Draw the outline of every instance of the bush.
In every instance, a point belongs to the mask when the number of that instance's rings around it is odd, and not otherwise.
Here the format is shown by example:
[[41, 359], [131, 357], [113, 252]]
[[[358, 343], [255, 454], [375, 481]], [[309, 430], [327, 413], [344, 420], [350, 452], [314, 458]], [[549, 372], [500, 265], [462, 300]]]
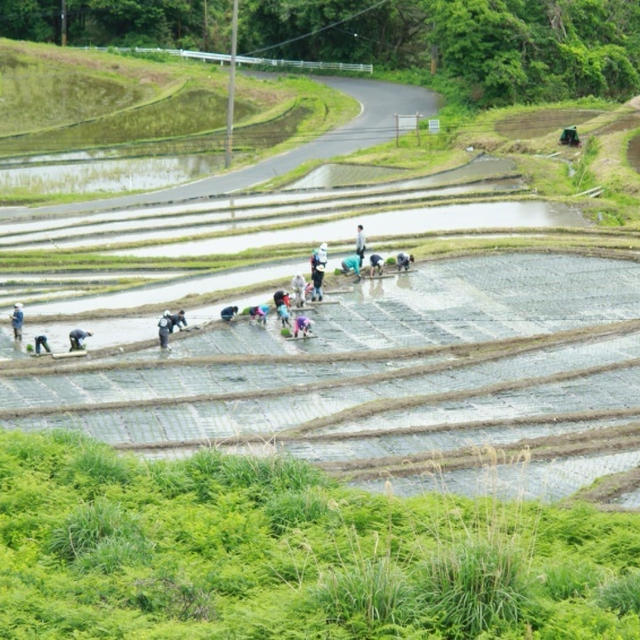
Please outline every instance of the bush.
[[307, 463], [290, 457], [276, 456], [265, 458], [225, 455], [215, 450], [201, 450], [185, 463], [187, 471], [195, 483], [196, 490], [203, 499], [209, 494], [212, 483], [228, 487], [251, 488], [255, 498], [261, 501], [274, 491], [299, 490], [325, 483], [320, 472]]
[[577, 558], [573, 560], [551, 565], [545, 573], [545, 589], [553, 600], [559, 601], [586, 596], [590, 589], [595, 588], [598, 584], [601, 572], [597, 566], [592, 563]]
[[306, 523], [316, 522], [323, 518], [329, 511], [325, 497], [312, 490], [300, 491], [288, 491], [274, 495], [266, 501], [264, 508], [272, 529], [276, 533], [281, 533], [290, 527]]
[[339, 572], [332, 572], [326, 575], [320, 588], [314, 595], [314, 599], [324, 608], [330, 622], [346, 622], [354, 618], [363, 618], [370, 625], [374, 623], [404, 623], [415, 615], [415, 599], [404, 574], [387, 556], [376, 558], [361, 558], [355, 566], [345, 568]]
[[177, 579], [174, 575], [169, 577], [157, 577], [137, 581], [135, 585], [136, 591], [133, 601], [142, 611], [150, 613], [159, 612], [166, 616], [183, 621], [192, 620], [212, 620], [215, 616], [212, 592], [203, 588], [198, 587], [189, 581]]
[[603, 586], [600, 590], [597, 599], [598, 604], [603, 608], [613, 610], [621, 614], [633, 613], [640, 614], [640, 571], [634, 571]]
[[[98, 566], [102, 561], [113, 568], [113, 560], [117, 551], [126, 549], [126, 559], [135, 560], [133, 550], [140, 561], [147, 555], [147, 545], [141, 532], [133, 520], [120, 506], [105, 499], [98, 499], [93, 504], [83, 505], [71, 513], [66, 519], [63, 525], [52, 531], [49, 543], [49, 551], [66, 561], [73, 561], [89, 553], [96, 553], [95, 559], [85, 561], [92, 566]], [[107, 559], [110, 554], [112, 559]]]
[[419, 582], [419, 589], [427, 611], [438, 617], [442, 629], [457, 629], [465, 637], [473, 637], [495, 625], [504, 622], [517, 625], [523, 618], [524, 608], [531, 603], [527, 584], [521, 571], [517, 550], [508, 547], [502, 548], [492, 543], [470, 541], [450, 551], [441, 551], [433, 556], [430, 562], [425, 565]]

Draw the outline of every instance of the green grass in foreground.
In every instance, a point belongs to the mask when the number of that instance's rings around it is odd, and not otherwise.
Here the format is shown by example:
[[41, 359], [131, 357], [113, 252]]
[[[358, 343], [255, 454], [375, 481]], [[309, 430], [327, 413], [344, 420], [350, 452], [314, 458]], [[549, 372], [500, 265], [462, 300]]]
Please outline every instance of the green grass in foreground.
[[8, 638], [308, 638], [433, 638], [630, 639], [640, 637], [640, 606], [636, 551], [640, 544], [640, 515], [600, 513], [585, 505], [567, 509], [489, 499], [473, 501], [437, 494], [402, 500], [387, 493], [377, 497], [336, 485], [306, 464], [289, 458], [232, 457], [205, 450], [184, 461], [150, 463], [116, 455], [110, 448], [72, 432], [55, 431], [46, 435], [0, 432], [0, 636]]

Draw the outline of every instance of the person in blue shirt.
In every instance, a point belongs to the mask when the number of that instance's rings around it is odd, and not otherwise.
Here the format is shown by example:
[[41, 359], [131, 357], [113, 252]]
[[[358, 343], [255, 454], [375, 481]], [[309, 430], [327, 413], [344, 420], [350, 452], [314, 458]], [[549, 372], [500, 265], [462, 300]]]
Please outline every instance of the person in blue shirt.
[[14, 333], [14, 340], [18, 341], [22, 341], [22, 331], [24, 319], [24, 314], [22, 310], [22, 303], [16, 303], [14, 306], [14, 310], [12, 315], [10, 316]]
[[257, 321], [258, 324], [261, 324], [266, 327], [267, 321], [267, 316], [270, 309], [269, 305], [264, 304], [257, 306], [253, 306], [249, 308], [250, 321]]
[[346, 276], [350, 271], [353, 271], [357, 277], [357, 281], [361, 280], [360, 271], [360, 255], [352, 255], [344, 259], [341, 264], [343, 272]]
[[185, 328], [187, 325], [187, 321], [185, 315], [185, 311], [181, 309], [178, 313], [169, 315], [168, 318], [170, 321], [170, 333], [173, 333], [175, 327], [177, 326], [180, 332], [182, 330], [182, 324]]

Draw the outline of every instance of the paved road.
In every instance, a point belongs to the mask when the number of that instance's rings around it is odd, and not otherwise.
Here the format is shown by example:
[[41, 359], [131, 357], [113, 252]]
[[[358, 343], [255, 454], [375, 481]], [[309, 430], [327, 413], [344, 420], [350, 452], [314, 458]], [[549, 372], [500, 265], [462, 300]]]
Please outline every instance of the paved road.
[[343, 155], [393, 139], [395, 135], [393, 113], [420, 114], [426, 117], [437, 112], [439, 100], [437, 94], [420, 87], [400, 85], [368, 79], [359, 79], [340, 77], [317, 77], [315, 79], [354, 97], [362, 106], [361, 113], [348, 124], [339, 129], [327, 133], [316, 140], [283, 154], [265, 160], [253, 166], [163, 190], [82, 203], [36, 208], [13, 208], [5, 210], [4, 215], [13, 217], [22, 213], [52, 213], [100, 210], [144, 204], [152, 204], [221, 194], [241, 190], [288, 172], [308, 160]]

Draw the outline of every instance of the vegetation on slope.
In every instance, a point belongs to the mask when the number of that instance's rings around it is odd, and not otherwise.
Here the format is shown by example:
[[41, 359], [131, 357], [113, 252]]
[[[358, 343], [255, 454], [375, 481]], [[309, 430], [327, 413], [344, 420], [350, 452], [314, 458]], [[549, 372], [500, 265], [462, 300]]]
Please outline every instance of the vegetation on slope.
[[635, 550], [640, 543], [638, 514], [600, 514], [583, 505], [566, 510], [532, 504], [503, 504], [493, 499], [471, 501], [446, 495], [426, 495], [408, 500], [393, 497], [391, 485], [378, 497], [337, 486], [306, 464], [287, 458], [241, 458], [206, 449], [183, 461], [142, 462], [118, 456], [106, 446], [71, 432], [34, 434], [0, 433], [0, 582], [0, 633], [3, 637], [76, 638], [398, 638], [637, 638], [640, 631], [637, 561]]
[[[373, 63], [391, 68], [414, 68], [441, 74], [457, 82], [461, 91], [472, 101], [483, 105], [559, 99], [592, 95], [624, 99], [638, 92], [640, 80], [637, 70], [640, 60], [640, 6], [627, 0], [410, 0], [393, 0], [363, 3], [357, 0], [324, 0], [320, 3], [303, 0], [243, 0], [239, 14], [238, 53], [275, 58]], [[70, 44], [161, 46], [225, 52], [229, 50], [232, 1], [178, 0], [69, 0], [67, 37]], [[59, 19], [59, 0], [3, 0], [3, 35], [11, 38], [60, 42], [62, 26]]]

